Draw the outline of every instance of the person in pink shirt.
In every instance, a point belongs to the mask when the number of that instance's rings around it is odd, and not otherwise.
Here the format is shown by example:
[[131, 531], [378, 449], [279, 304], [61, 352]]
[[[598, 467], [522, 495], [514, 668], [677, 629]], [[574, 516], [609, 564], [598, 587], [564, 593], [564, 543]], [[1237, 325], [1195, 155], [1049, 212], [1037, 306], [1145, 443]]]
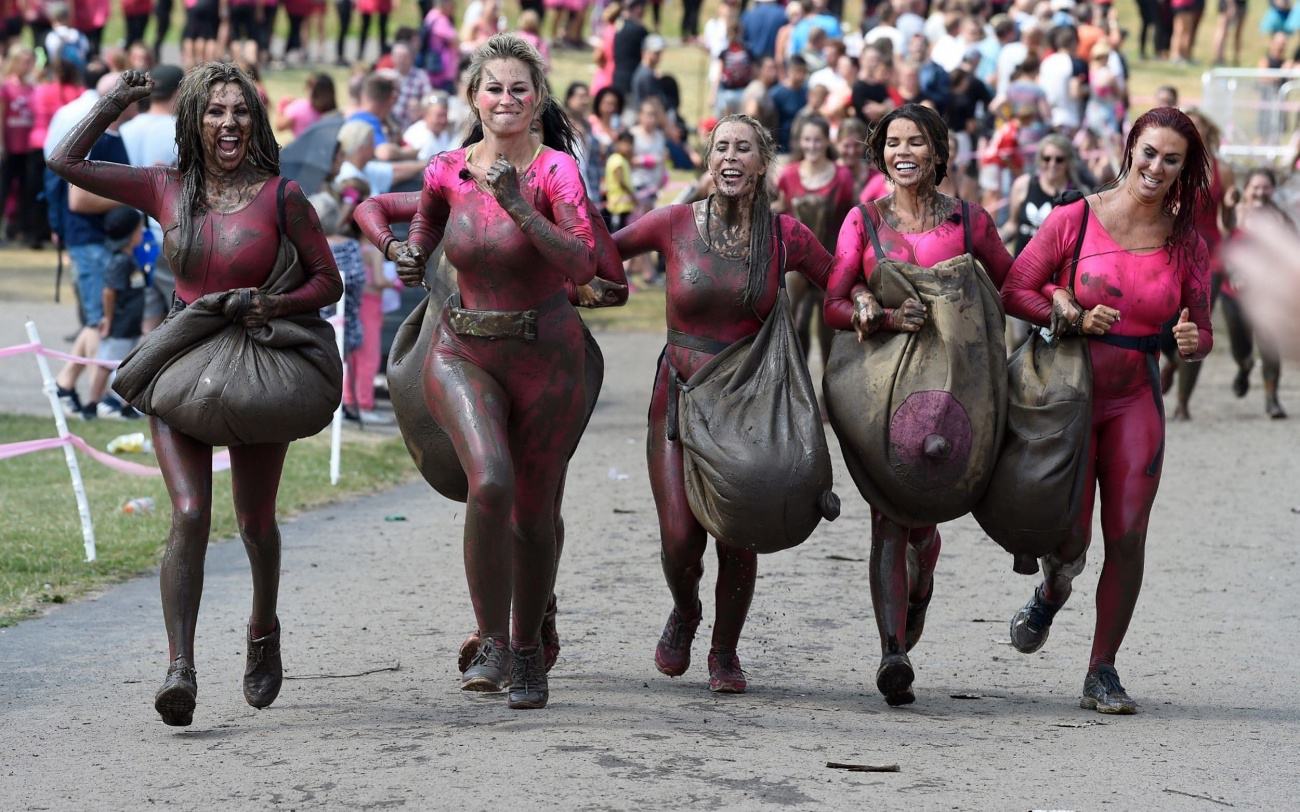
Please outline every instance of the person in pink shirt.
[[463, 675], [462, 689], [497, 693], [509, 685], [508, 706], [517, 709], [545, 708], [549, 695], [541, 633], [556, 574], [558, 519], [568, 458], [584, 429], [584, 339], [581, 321], [568, 301], [567, 286], [588, 284], [595, 276], [594, 234], [581, 172], [570, 154], [533, 142], [532, 123], [547, 108], [555, 112], [550, 127], [574, 137], [564, 111], [547, 103], [546, 75], [537, 51], [515, 35], [496, 35], [475, 53], [467, 77], [467, 97], [481, 127], [482, 141], [436, 156], [426, 169], [420, 203], [406, 242], [396, 241], [380, 206], [359, 209], [356, 218], [364, 233], [399, 270], [404, 285], [421, 284], [431, 250], [441, 242], [449, 261], [459, 269], [459, 295], [446, 306], [424, 374], [425, 396], [435, 419], [448, 432], [469, 482], [464, 542], [466, 571], [481, 643]]
[[12, 240], [20, 233], [27, 244], [34, 246], [40, 243], [40, 219], [42, 211], [37, 198], [42, 185], [43, 156], [40, 150], [31, 146], [31, 132], [34, 127], [34, 102], [35, 87], [31, 79], [35, 64], [34, 52], [25, 45], [12, 47], [5, 61], [3, 78], [0, 82], [0, 122], [3, 126], [3, 157], [0, 161], [0, 214], [6, 218], [5, 236]]
[[1099, 487], [1105, 558], [1097, 588], [1094, 637], [1080, 705], [1104, 713], [1134, 714], [1137, 707], [1120, 682], [1114, 663], [1133, 615], [1141, 587], [1148, 522], [1161, 475], [1165, 438], [1165, 419], [1157, 362], [1162, 326], [1174, 319], [1173, 335], [1182, 361], [1201, 361], [1211, 349], [1209, 252], [1195, 225], [1199, 209], [1210, 204], [1211, 156], [1189, 117], [1173, 107], [1161, 107], [1140, 116], [1128, 136], [1118, 181], [1081, 201], [1054, 209], [1017, 259], [1002, 294], [1008, 314], [1061, 333], [1086, 335], [1092, 368], [1092, 435], [1083, 505], [1074, 538], [1041, 560], [1044, 578], [1030, 600], [1011, 620], [1011, 644], [1023, 654], [1038, 651], [1046, 641], [1053, 618], [1071, 595], [1073, 579], [1082, 572], [1091, 538], [1094, 502]]
[[121, 0], [121, 10], [125, 20], [126, 31], [123, 44], [127, 48], [138, 43], [144, 43], [149, 20], [154, 10], [154, 0]]
[[[888, 176], [894, 191], [881, 199], [853, 208], [841, 227], [824, 309], [825, 322], [834, 329], [856, 331], [861, 338], [877, 331], [916, 332], [927, 317], [923, 304], [911, 298], [895, 309], [881, 308], [866, 288], [879, 260], [888, 256], [927, 268], [970, 251], [1000, 289], [1012, 263], [990, 215], [977, 204], [960, 201], [937, 191], [948, 170], [950, 145], [946, 125], [933, 109], [908, 103], [885, 115], [869, 137], [868, 158]], [[872, 507], [870, 590], [883, 655], [875, 683], [891, 706], [915, 701], [911, 686], [915, 676], [907, 653], [919, 641], [934, 587], [933, 575], [942, 545], [936, 525], [908, 529]]]
[[100, 53], [102, 42], [103, 30], [110, 15], [110, 0], [78, 0], [70, 5], [73, 12], [72, 25], [86, 35], [90, 45], [90, 53], [92, 57]]
[[35, 87], [31, 101], [33, 113], [33, 124], [29, 136], [30, 149], [44, 150], [47, 132], [53, 116], [60, 108], [81, 96], [86, 90], [82, 80], [81, 70], [75, 63], [59, 61], [55, 63], [52, 72], [47, 72], [47, 78]]
[[306, 82], [307, 96], [297, 99], [283, 98], [279, 104], [274, 124], [276, 130], [292, 132], [295, 138], [326, 115], [337, 110], [336, 93], [333, 78], [327, 73], [322, 72], [309, 76]]
[[617, 32], [616, 23], [622, 11], [622, 4], [615, 0], [607, 5], [601, 15], [602, 23], [599, 35], [599, 44], [594, 51], [595, 72], [591, 86], [591, 92], [595, 94], [612, 85], [615, 65], [613, 50], [614, 37]]
[[430, 10], [424, 19], [423, 29], [428, 38], [426, 43], [422, 43], [424, 51], [424, 69], [428, 72], [431, 85], [435, 88], [449, 92], [455, 92], [460, 54], [457, 31], [452, 18], [455, 10], [455, 0], [438, 0], [437, 4]]

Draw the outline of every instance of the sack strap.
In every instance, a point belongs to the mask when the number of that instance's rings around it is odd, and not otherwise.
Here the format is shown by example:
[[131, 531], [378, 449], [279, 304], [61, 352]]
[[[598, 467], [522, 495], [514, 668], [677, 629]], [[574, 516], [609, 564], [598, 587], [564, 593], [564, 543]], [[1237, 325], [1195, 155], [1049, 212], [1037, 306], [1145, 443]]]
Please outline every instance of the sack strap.
[[873, 247], [877, 262], [882, 261], [886, 258], [880, 243], [877, 230], [875, 224], [868, 211], [867, 204], [863, 203], [858, 205], [857, 207], [864, 222], [869, 236], [870, 241]]
[[786, 249], [781, 228], [781, 221], [779, 215], [773, 215], [773, 225], [777, 246], [777, 255], [779, 263], [778, 270], [778, 281], [780, 289], [785, 289], [786, 285], [785, 279], [787, 258]]
[[1090, 207], [1085, 196], [1083, 199], [1083, 214], [1078, 231], [1071, 261], [1070, 278], [1068, 288], [1073, 298], [1075, 290], [1075, 283], [1076, 275], [1084, 238], [1087, 228], [1088, 220], [1090, 216]]
[[669, 327], [667, 331], [667, 344], [693, 351], [716, 355], [729, 346], [731, 343], [683, 332]]
[[277, 219], [280, 235], [287, 235], [286, 205], [285, 201], [287, 186], [289, 179], [281, 177], [278, 184], [276, 201], [277, 211]]
[[970, 223], [969, 203], [963, 199], [961, 202], [962, 218], [962, 223], [965, 253], [973, 257], [975, 256], [973, 248], [973, 244]]

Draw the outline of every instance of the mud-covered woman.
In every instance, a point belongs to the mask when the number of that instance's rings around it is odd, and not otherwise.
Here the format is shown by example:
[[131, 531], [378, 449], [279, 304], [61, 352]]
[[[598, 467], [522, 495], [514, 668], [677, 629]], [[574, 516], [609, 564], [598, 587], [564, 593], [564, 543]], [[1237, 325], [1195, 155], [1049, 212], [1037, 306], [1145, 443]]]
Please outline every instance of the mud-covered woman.
[[[976, 204], [966, 204], [937, 190], [949, 166], [949, 137], [942, 119], [929, 108], [910, 103], [887, 114], [872, 131], [867, 142], [867, 157], [887, 175], [891, 192], [883, 198], [852, 209], [841, 228], [824, 310], [827, 324], [834, 329], [856, 331], [861, 340], [878, 331], [918, 332], [928, 318], [924, 304], [911, 297], [895, 308], [883, 308], [866, 287], [880, 261], [889, 258], [927, 268], [969, 252], [980, 262], [999, 289], [1012, 263], [991, 217]], [[934, 587], [933, 576], [942, 545], [937, 526], [905, 527], [873, 506], [869, 571], [870, 590], [882, 653], [876, 684], [890, 706], [912, 703], [914, 672], [908, 654], [920, 638]]]
[[[176, 310], [212, 292], [247, 290], [249, 305], [241, 320], [251, 332], [279, 317], [315, 312], [341, 297], [342, 282], [316, 215], [297, 184], [279, 179], [278, 147], [255, 85], [237, 67], [212, 62], [192, 69], [181, 83], [177, 105], [178, 167], [139, 168], [85, 160], [91, 146], [123, 109], [149, 96], [153, 84], [144, 73], [128, 72], [59, 145], [48, 165], [72, 184], [139, 209], [160, 222], [164, 230], [164, 249], [176, 274]], [[172, 504], [172, 521], [160, 574], [163, 611], [169, 645], [170, 666], [154, 705], [166, 724], [190, 725], [197, 698], [194, 639], [202, 590], [212, 504], [212, 447], [153, 416], [150, 423], [154, 446]], [[247, 632], [247, 660], [243, 688], [246, 701], [257, 708], [270, 706], [280, 691], [282, 676], [277, 602], [280, 568], [280, 536], [275, 516], [277, 490], [288, 445], [286, 441], [231, 446], [232, 489], [238, 525], [252, 569], [253, 597]], [[275, 265], [282, 236], [295, 247], [306, 279], [300, 287], [278, 296], [258, 292]], [[283, 235], [278, 199], [283, 194]]]
[[464, 549], [467, 578], [481, 642], [461, 681], [464, 690], [496, 692], [509, 687], [508, 705], [518, 709], [543, 708], [549, 695], [540, 635], [555, 576], [557, 519], [567, 463], [585, 424], [583, 335], [581, 321], [567, 299], [566, 287], [586, 284], [594, 277], [593, 232], [580, 171], [571, 156], [537, 143], [531, 131], [548, 98], [544, 66], [536, 50], [516, 36], [495, 35], [474, 53], [467, 77], [467, 98], [483, 131], [482, 141], [435, 157], [425, 173], [419, 206], [406, 242], [398, 242], [383, 224], [362, 220], [362, 227], [410, 285], [422, 282], [429, 253], [441, 240], [448, 260], [458, 269], [459, 299], [446, 306], [424, 374], [425, 394], [433, 417], [449, 434], [468, 480]]
[[[1045, 644], [1054, 617], [1070, 597], [1074, 578], [1081, 574], [1091, 539], [1093, 506], [1099, 489], [1105, 558], [1098, 584], [1093, 639], [1080, 706], [1106, 713], [1134, 713], [1138, 706], [1122, 686], [1115, 664], [1141, 589], [1149, 518], [1161, 476], [1165, 437], [1165, 419], [1157, 362], [1162, 327], [1170, 321], [1180, 363], [1198, 362], [1211, 350], [1210, 301], [1210, 255], [1196, 224], [1201, 210], [1212, 203], [1212, 158], [1191, 119], [1173, 107], [1151, 109], [1135, 122], [1128, 136], [1119, 178], [1111, 186], [1076, 203], [1055, 209], [1016, 260], [1003, 292], [1007, 313], [1060, 333], [1086, 335], [1092, 370], [1092, 423], [1083, 496], [1076, 532], [1061, 548], [1042, 558], [1043, 579], [1028, 603], [1011, 619], [1012, 646], [1025, 653], [1036, 652]], [[1076, 279], [1073, 294], [1068, 285], [1072, 270]]]
[[[654, 655], [657, 669], [668, 676], [680, 676], [689, 669], [692, 643], [703, 615], [699, 595], [707, 535], [687, 502], [683, 454], [675, 426], [677, 381], [686, 381], [728, 345], [757, 333], [776, 304], [783, 272], [797, 272], [824, 290], [832, 258], [805, 226], [787, 215], [772, 216], [767, 176], [775, 148], [769, 132], [747, 115], [729, 115], [721, 119], [711, 134], [705, 159], [714, 191], [703, 201], [658, 208], [613, 236], [623, 260], [654, 250], [666, 257], [666, 295], [667, 345], [659, 362], [649, 413], [647, 458], [660, 527], [663, 569], [674, 604]], [[748, 685], [736, 650], [752, 598], [757, 574], [757, 553], [735, 545], [717, 542], [718, 573], [715, 591], [716, 613], [708, 659], [711, 692], [743, 693]]]

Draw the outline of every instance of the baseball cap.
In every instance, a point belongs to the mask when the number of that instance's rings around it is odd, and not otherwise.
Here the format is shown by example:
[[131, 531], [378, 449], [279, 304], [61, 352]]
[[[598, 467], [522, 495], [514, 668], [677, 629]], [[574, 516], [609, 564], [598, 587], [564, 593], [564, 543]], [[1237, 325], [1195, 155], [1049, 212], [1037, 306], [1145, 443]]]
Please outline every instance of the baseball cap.
[[184, 72], [180, 67], [170, 64], [159, 64], [150, 70], [149, 75], [155, 84], [150, 98], [161, 100], [168, 99], [175, 95], [184, 76]]
[[139, 211], [129, 206], [119, 206], [112, 209], [105, 214], [103, 222], [103, 229], [106, 237], [110, 242], [119, 247], [130, 237], [143, 221], [143, 217]]

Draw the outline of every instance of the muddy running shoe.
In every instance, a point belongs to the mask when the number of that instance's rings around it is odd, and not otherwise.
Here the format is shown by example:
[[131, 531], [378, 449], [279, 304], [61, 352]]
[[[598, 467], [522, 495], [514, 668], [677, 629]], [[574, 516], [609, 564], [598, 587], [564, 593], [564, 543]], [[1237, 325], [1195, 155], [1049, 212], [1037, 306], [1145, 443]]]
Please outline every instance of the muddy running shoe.
[[690, 649], [702, 616], [702, 607], [697, 603], [697, 609], [694, 617], [683, 617], [674, 606], [656, 648], [655, 657], [656, 668], [662, 673], [671, 677], [680, 676], [688, 670], [690, 663]]
[[548, 683], [542, 646], [537, 646], [527, 649], [511, 646], [512, 665], [510, 686], [507, 703], [511, 709], [540, 709], [546, 706], [549, 696]]
[[914, 678], [914, 671], [906, 654], [901, 653], [883, 655], [877, 674], [876, 683], [878, 689], [890, 706], [899, 706], [913, 703], [916, 699], [911, 688]]
[[1137, 703], [1129, 697], [1120, 682], [1117, 672], [1113, 666], [1101, 665], [1087, 674], [1080, 703], [1081, 708], [1095, 710], [1101, 713], [1114, 714], [1134, 714], [1137, 710]]
[[482, 639], [477, 651], [463, 674], [462, 690], [489, 693], [499, 693], [510, 685], [511, 655], [505, 642], [497, 638], [488, 637]]
[[909, 602], [907, 610], [905, 639], [906, 651], [911, 651], [921, 637], [924, 627], [927, 610], [934, 593], [934, 584], [932, 580], [930, 589], [925, 598], [915, 603]]
[[1253, 360], [1245, 363], [1239, 363], [1237, 372], [1232, 383], [1232, 390], [1234, 395], [1238, 398], [1243, 398], [1248, 394], [1250, 386], [1249, 376], [1253, 368]]
[[1272, 419], [1287, 419], [1287, 414], [1283, 408], [1275, 395], [1267, 399], [1266, 404], [1266, 414]]
[[1010, 638], [1013, 646], [1022, 653], [1033, 653], [1041, 649], [1047, 639], [1054, 616], [1062, 606], [1049, 603], [1042, 597], [1041, 586], [1035, 588], [1033, 598], [1013, 616], [1010, 625]]
[[741, 694], [747, 691], [747, 682], [735, 649], [723, 650], [712, 648], [708, 654], [709, 684], [709, 691], [716, 693]]
[[466, 637], [459, 648], [458, 659], [458, 669], [463, 675], [469, 667], [478, 651], [481, 644], [481, 637], [480, 632], [476, 630]]
[[244, 698], [249, 705], [255, 708], [264, 708], [270, 706], [277, 697], [281, 688], [283, 676], [280, 646], [280, 626], [277, 619], [274, 631], [260, 638], [252, 638], [251, 633], [251, 626], [248, 634], [246, 663], [243, 687]]
[[548, 607], [544, 615], [540, 635], [543, 653], [545, 670], [548, 674], [557, 660], [561, 649], [556, 623], [557, 607], [556, 597], [553, 593], [548, 603]]
[[155, 695], [155, 708], [164, 723], [170, 726], [189, 726], [192, 722], [193, 712], [196, 706], [197, 688], [196, 671], [185, 657], [177, 657], [170, 665], [163, 685]]

